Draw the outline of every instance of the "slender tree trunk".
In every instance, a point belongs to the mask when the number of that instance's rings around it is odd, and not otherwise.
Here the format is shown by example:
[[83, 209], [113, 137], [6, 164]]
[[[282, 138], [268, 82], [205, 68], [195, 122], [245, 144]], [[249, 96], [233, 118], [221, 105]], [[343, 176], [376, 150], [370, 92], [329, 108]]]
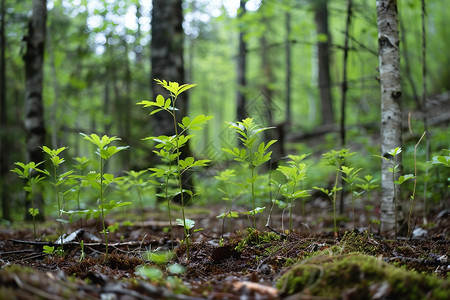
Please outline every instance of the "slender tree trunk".
[[285, 123], [284, 130], [289, 130], [292, 122], [291, 117], [292, 116], [291, 111], [291, 78], [292, 74], [291, 61], [291, 46], [290, 42], [291, 28], [290, 20], [292, 15], [288, 12], [286, 12], [285, 17], [286, 38], [285, 43], [286, 43], [285, 47], [286, 73], [285, 85], [286, 89], [286, 98], [285, 119]]
[[48, 51], [49, 55], [51, 70], [53, 88], [54, 92], [54, 102], [52, 107], [51, 116], [51, 135], [52, 147], [55, 149], [59, 148], [58, 142], [59, 124], [59, 118], [58, 114], [59, 108], [59, 87], [56, 70], [55, 62], [54, 51], [51, 34], [52, 34], [51, 29], [51, 25], [47, 29]]
[[331, 61], [330, 56], [330, 44], [331, 36], [329, 32], [328, 19], [328, 0], [314, 0], [315, 12], [315, 20], [317, 28], [318, 40], [317, 44], [318, 50], [318, 70], [319, 76], [318, 80], [321, 103], [321, 120], [322, 124], [330, 124], [334, 123], [333, 104], [331, 92], [330, 65]]
[[[421, 105], [423, 109], [423, 119], [424, 127], [426, 142], [426, 161], [430, 161], [431, 143], [430, 138], [431, 136], [428, 129], [428, 123], [426, 99], [427, 95], [427, 81], [426, 83], [427, 75], [426, 48], [426, 0], [421, 0], [421, 4], [422, 34], [422, 94]], [[423, 190], [423, 218], [424, 224], [427, 224], [427, 221], [426, 217], [428, 213], [427, 202], [427, 180], [425, 180]], [[428, 167], [425, 170], [425, 177], [428, 177]]]
[[2, 218], [6, 220], [11, 220], [10, 212], [10, 208], [7, 190], [6, 177], [8, 170], [7, 143], [7, 139], [6, 128], [8, 128], [8, 124], [6, 110], [6, 73], [5, 62], [6, 64], [5, 55], [6, 44], [5, 25], [5, 0], [1, 0], [1, 5], [0, 12], [1, 16], [0, 31], [0, 102], [0, 179], [1, 198], [2, 206]]
[[[46, 0], [33, 0], [33, 6], [31, 18], [28, 29], [28, 35], [23, 39], [26, 43], [26, 51], [23, 57], [25, 64], [25, 78], [26, 82], [25, 95], [25, 121], [27, 161], [41, 162], [45, 159], [42, 151], [39, 147], [44, 145], [45, 141], [46, 131], [44, 122], [43, 99], [43, 71], [44, 51], [46, 31], [46, 23], [47, 15]], [[42, 195], [36, 192], [35, 208], [39, 208], [39, 215], [37, 216], [40, 220], [44, 218], [44, 211]], [[31, 201], [26, 200], [26, 220], [31, 218], [27, 211], [30, 207]]]
[[[167, 95], [167, 91], [154, 81], [155, 77], [162, 80], [177, 82], [181, 84], [185, 84], [185, 73], [183, 57], [184, 43], [184, 34], [182, 26], [183, 19], [182, 4], [181, 0], [153, 0], [152, 23], [151, 60], [151, 81], [153, 96], [154, 100], [158, 94]], [[152, 116], [154, 121], [153, 132], [154, 136], [163, 135], [174, 135], [173, 121], [170, 115], [166, 113], [158, 113]], [[182, 93], [178, 98], [176, 104], [178, 111], [178, 121], [183, 116], [187, 114], [188, 106], [188, 93]], [[193, 185], [192, 179], [186, 172], [183, 181], [183, 188], [193, 190]], [[182, 149], [180, 158], [184, 158], [191, 155], [190, 145], [188, 142]]]
[[348, 56], [349, 48], [348, 50], [349, 40], [349, 28], [351, 23], [352, 15], [352, 0], [348, 0], [347, 9], [347, 17], [345, 34], [343, 60], [343, 74], [341, 92], [341, 119], [340, 126], [341, 144], [344, 148], [346, 144], [346, 130], [345, 126], [346, 120], [346, 97], [348, 88], [347, 81], [347, 66]]
[[[239, 46], [237, 58], [237, 95], [236, 93], [237, 109], [236, 113], [237, 115], [237, 120], [240, 121], [248, 116], [248, 114], [246, 111], [246, 98], [244, 89], [246, 86], [246, 43], [244, 39], [244, 25], [241, 23], [239, 27]], [[246, 12], [245, 5], [247, 1], [245, 0], [240, 0], [240, 9], [238, 14], [238, 18], [241, 19]]]
[[[349, 49], [349, 29], [351, 24], [352, 14], [352, 0], [348, 0], [347, 7], [347, 16], [346, 25], [343, 54], [343, 74], [341, 90], [341, 111], [340, 128], [341, 146], [345, 148], [346, 142], [346, 120], [347, 92], [348, 88], [347, 81], [347, 65]], [[340, 184], [343, 188], [339, 193], [339, 203], [340, 201], [339, 209], [339, 213], [343, 215], [344, 209], [344, 197], [345, 181], [341, 180]]]
[[[402, 95], [400, 75], [399, 39], [398, 24], [397, 4], [396, 0], [376, 0], [377, 16], [377, 20], [379, 36], [379, 63], [381, 95], [381, 152], [384, 157], [392, 159], [388, 153], [391, 150], [402, 145], [401, 131], [402, 127], [401, 97]], [[392, 165], [391, 161], [382, 160], [381, 177], [381, 233], [390, 236], [396, 235], [396, 220], [401, 221], [397, 213], [398, 199], [395, 199], [395, 195], [400, 193], [394, 191], [393, 177], [392, 173], [389, 169]], [[401, 171], [401, 156], [398, 156], [395, 163], [399, 165]], [[399, 173], [396, 173], [396, 179]]]

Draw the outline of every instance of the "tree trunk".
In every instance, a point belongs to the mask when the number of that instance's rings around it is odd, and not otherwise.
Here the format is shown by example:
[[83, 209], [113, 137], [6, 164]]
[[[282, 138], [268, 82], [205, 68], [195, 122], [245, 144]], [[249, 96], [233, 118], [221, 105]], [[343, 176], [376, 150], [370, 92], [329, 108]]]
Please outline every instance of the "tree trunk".
[[[392, 159], [388, 153], [391, 150], [402, 145], [401, 135], [402, 125], [401, 96], [402, 94], [401, 88], [400, 73], [398, 20], [396, 0], [376, 0], [378, 32], [379, 52], [379, 61], [381, 96], [381, 150], [382, 156]], [[396, 226], [395, 222], [401, 221], [397, 216], [396, 208], [401, 207], [395, 203], [399, 200], [395, 199], [395, 195], [392, 172], [388, 168], [392, 166], [392, 162], [388, 161], [382, 160], [381, 179], [381, 233], [385, 235], [392, 236], [396, 234], [395, 230]], [[401, 171], [401, 156], [398, 156], [395, 163], [399, 165]], [[397, 173], [396, 178], [398, 177], [399, 173]]]
[[6, 73], [5, 62], [6, 64], [5, 55], [6, 42], [5, 29], [5, 0], [1, 0], [1, 6], [0, 10], [1, 15], [0, 32], [0, 106], [0, 176], [1, 180], [0, 182], [2, 209], [2, 218], [6, 220], [11, 220], [10, 211], [10, 202], [8, 198], [6, 179], [6, 175], [8, 172], [8, 168], [7, 164], [8, 160], [7, 155], [7, 139], [6, 130], [7, 126], [6, 101]]
[[[183, 18], [181, 0], [153, 0], [152, 23], [151, 58], [151, 81], [153, 96], [154, 100], [159, 93], [167, 97], [167, 91], [154, 81], [155, 78], [168, 81], [177, 82], [181, 84], [185, 84], [185, 74], [183, 58], [184, 38], [184, 34], [182, 26]], [[161, 112], [153, 115], [153, 136], [166, 135], [174, 135], [174, 127], [172, 118], [169, 114]], [[176, 104], [178, 111], [177, 119], [181, 121], [181, 116], [187, 115], [188, 103], [187, 93], [181, 93], [178, 98]], [[192, 179], [186, 171], [186, 175], [183, 179], [183, 185], [185, 189], [193, 189]], [[181, 159], [191, 155], [190, 146], [188, 142], [181, 151]]]
[[[25, 79], [26, 83], [25, 92], [25, 121], [27, 161], [41, 162], [45, 159], [42, 151], [39, 147], [44, 145], [45, 141], [46, 131], [44, 122], [43, 99], [43, 67], [47, 12], [46, 4], [46, 0], [33, 0], [33, 5], [31, 18], [28, 29], [28, 35], [23, 39], [26, 43], [26, 51], [23, 57], [25, 64]], [[35, 192], [35, 208], [39, 208], [39, 213], [38, 218], [43, 220], [44, 214], [43, 199], [41, 193]], [[26, 219], [32, 219], [28, 212], [28, 207], [30, 209], [31, 201], [26, 200]]]
[[291, 28], [290, 20], [292, 15], [287, 11], [285, 15], [286, 37], [285, 44], [286, 76], [285, 80], [286, 88], [286, 98], [285, 102], [286, 106], [285, 111], [285, 124], [284, 129], [288, 131], [290, 128], [292, 122], [291, 117], [292, 119], [291, 108], [291, 78], [292, 74], [291, 59], [291, 46], [290, 42]]
[[330, 43], [331, 37], [328, 26], [328, 11], [327, 0], [314, 0], [315, 20], [317, 28], [318, 42], [317, 41], [318, 53], [318, 80], [321, 103], [321, 120], [322, 124], [329, 124], [334, 123], [333, 106], [331, 92], [330, 65]]
[[[236, 112], [238, 121], [245, 119], [248, 115], [246, 111], [246, 98], [244, 89], [246, 86], [246, 43], [244, 40], [244, 25], [240, 22], [239, 29], [239, 48], [237, 58], [237, 90], [236, 99], [237, 103]], [[240, 0], [240, 10], [237, 17], [241, 20], [246, 11], [245, 6], [247, 0]]]

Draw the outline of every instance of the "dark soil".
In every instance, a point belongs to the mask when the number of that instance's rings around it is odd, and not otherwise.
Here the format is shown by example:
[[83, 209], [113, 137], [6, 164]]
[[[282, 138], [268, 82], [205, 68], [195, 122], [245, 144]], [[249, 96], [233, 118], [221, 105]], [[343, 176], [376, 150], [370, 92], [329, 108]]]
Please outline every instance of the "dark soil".
[[[296, 219], [294, 223], [299, 228], [290, 234], [275, 233], [264, 226], [264, 219], [257, 231], [246, 230], [246, 220], [233, 220], [232, 233], [221, 235], [222, 221], [215, 218], [218, 213], [200, 214], [193, 218], [203, 230], [194, 233], [187, 258], [186, 244], [179, 242], [183, 235], [181, 228], [174, 228], [174, 241], [167, 232], [168, 222], [151, 220], [141, 224], [138, 220], [134, 226], [120, 226], [116, 232], [109, 234], [109, 256], [105, 257], [105, 245], [96, 223], [92, 221], [66, 228], [68, 233], [75, 232], [72, 239], [64, 244], [64, 256], [43, 253], [43, 246], [58, 246], [51, 242], [57, 239], [58, 224], [38, 224], [39, 243], [34, 241], [30, 223], [20, 229], [17, 225], [0, 230], [0, 299], [285, 299], [445, 299], [450, 297], [449, 261], [450, 245], [449, 227], [450, 219], [448, 210], [437, 213], [421, 236], [415, 236], [411, 239], [384, 239], [371, 232], [362, 230], [350, 230], [353, 224], [344, 221], [337, 238], [327, 227], [331, 222], [329, 216], [321, 217], [320, 222], [311, 222], [320, 218], [317, 214], [300, 219], [314, 225], [306, 226]], [[376, 257], [384, 270], [389, 266], [422, 277], [396, 284], [389, 280], [363, 266], [366, 256]], [[152, 251], [161, 253], [174, 247], [175, 256], [165, 263], [156, 263], [146, 253]], [[143, 266], [161, 269], [161, 274], [153, 277], [137, 270]], [[171, 274], [173, 264], [184, 266], [184, 272]], [[274, 220], [272, 227], [280, 231], [282, 227], [280, 220]], [[346, 267], [341, 267], [347, 257], [353, 257]], [[333, 263], [344, 273], [339, 275]], [[84, 255], [80, 244], [82, 240], [84, 244]], [[343, 277], [347, 279], [346, 284], [341, 284]], [[330, 292], [325, 292], [325, 286], [330, 287]], [[412, 293], [413, 288], [421, 290]], [[419, 285], [415, 281], [427, 283]], [[308, 267], [316, 270], [301, 269]], [[401, 278], [408, 277], [402, 273]]]

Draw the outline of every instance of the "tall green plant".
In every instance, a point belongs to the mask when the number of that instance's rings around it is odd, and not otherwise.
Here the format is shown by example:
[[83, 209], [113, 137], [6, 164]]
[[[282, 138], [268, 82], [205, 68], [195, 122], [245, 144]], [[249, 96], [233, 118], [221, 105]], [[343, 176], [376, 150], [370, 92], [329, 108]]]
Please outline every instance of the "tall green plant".
[[342, 171], [342, 166], [345, 166], [346, 159], [356, 154], [355, 152], [349, 152], [349, 149], [343, 148], [339, 150], [332, 150], [323, 154], [323, 159], [326, 165], [330, 165], [335, 167], [336, 172], [334, 185], [331, 191], [325, 188], [313, 187], [314, 189], [319, 190], [326, 194], [330, 199], [332, 203], [333, 207], [333, 220], [334, 220], [333, 224], [334, 234], [337, 238], [337, 225], [336, 210], [336, 206], [337, 192], [343, 188], [339, 186], [339, 182], [340, 174]]
[[50, 157], [50, 161], [52, 165], [52, 172], [47, 172], [50, 179], [50, 183], [53, 185], [54, 189], [55, 196], [58, 207], [58, 216], [57, 220], [60, 224], [60, 237], [58, 241], [61, 243], [61, 251], [58, 252], [62, 257], [64, 253], [64, 225], [67, 221], [62, 218], [62, 212], [65, 208], [65, 194], [71, 190], [71, 188], [61, 192], [60, 187], [66, 184], [69, 175], [71, 175], [75, 170], [70, 170], [66, 172], [59, 174], [57, 169], [65, 162], [64, 158], [59, 156], [61, 152], [67, 149], [67, 147], [62, 147], [58, 149], [51, 149], [46, 146], [41, 146], [42, 150]]
[[[192, 191], [184, 189], [182, 177], [186, 172], [191, 170], [195, 167], [205, 167], [210, 160], [196, 160], [192, 157], [181, 158], [181, 149], [195, 135], [187, 134], [188, 130], [200, 130], [207, 121], [213, 118], [212, 116], [199, 115], [192, 119], [185, 115], [180, 122], [177, 118], [176, 102], [180, 94], [195, 86], [195, 84], [180, 84], [176, 82], [168, 82], [164, 80], [155, 79], [156, 82], [164, 88], [169, 91], [170, 97], [165, 99], [163, 95], [158, 95], [154, 101], [143, 100], [136, 104], [143, 105], [144, 108], [149, 107], [153, 108], [150, 115], [163, 111], [171, 115], [173, 122], [174, 135], [170, 136], [147, 137], [143, 140], [150, 140], [155, 141], [157, 150], [153, 151], [167, 165], [149, 169], [153, 172], [152, 176], [163, 178], [164, 182], [161, 187], [164, 189], [164, 196], [167, 202], [171, 235], [172, 233], [172, 220], [170, 207], [170, 203], [174, 196], [179, 195], [181, 204], [182, 220], [177, 224], [182, 224], [184, 228], [184, 235], [186, 246], [186, 252], [189, 260], [189, 231], [193, 226], [193, 221], [186, 218], [185, 209], [185, 205], [189, 202], [185, 198], [185, 192], [191, 198], [196, 194]], [[171, 181], [175, 181], [179, 191], [175, 193], [170, 193], [169, 186]]]
[[105, 165], [108, 159], [119, 152], [128, 148], [128, 146], [110, 146], [110, 143], [120, 140], [120, 138], [104, 135], [100, 138], [97, 134], [85, 135], [87, 134], [80, 133], [84, 138], [96, 146], [97, 148], [95, 153], [99, 156], [99, 173], [91, 172], [84, 176], [78, 176], [88, 182], [90, 185], [99, 190], [100, 203], [99, 207], [101, 215], [102, 225], [106, 248], [105, 255], [106, 259], [108, 256], [108, 242], [107, 229], [105, 223], [105, 215], [113, 209], [125, 205], [131, 204], [131, 202], [116, 203], [113, 199], [109, 203], [105, 203], [104, 194], [106, 188], [119, 179], [110, 174], [104, 172]]
[[258, 139], [262, 132], [273, 128], [275, 127], [260, 127], [259, 125], [255, 124], [252, 118], [247, 118], [239, 122], [228, 122], [229, 128], [234, 129], [238, 135], [242, 145], [241, 147], [227, 148], [222, 148], [223, 151], [232, 155], [236, 161], [243, 163], [249, 166], [250, 170], [250, 175], [247, 181], [251, 188], [252, 210], [250, 213], [253, 221], [253, 228], [257, 230], [256, 221], [256, 213], [261, 212], [263, 209], [256, 207], [255, 187], [255, 183], [258, 177], [257, 168], [266, 162], [270, 160], [272, 151], [267, 152], [269, 147], [277, 141], [275, 140], [271, 140], [266, 144], [265, 142], [257, 143]]

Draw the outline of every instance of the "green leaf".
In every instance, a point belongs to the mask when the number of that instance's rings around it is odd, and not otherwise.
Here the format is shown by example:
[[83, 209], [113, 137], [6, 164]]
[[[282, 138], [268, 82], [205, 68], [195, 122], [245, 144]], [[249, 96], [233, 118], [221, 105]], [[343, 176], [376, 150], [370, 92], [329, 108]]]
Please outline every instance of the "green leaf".
[[187, 218], [183, 221], [183, 219], [176, 218], [177, 225], [184, 227], [185, 226], [188, 230], [193, 228], [195, 225], [195, 221]]
[[401, 184], [402, 184], [408, 180], [414, 178], [414, 175], [412, 174], [405, 174], [407, 175], [403, 175], [398, 178], [399, 179], [395, 181], [395, 183], [400, 185]]
[[222, 213], [215, 218], [238, 218], [239, 216], [239, 212], [233, 211], [230, 211]]
[[153, 267], [142, 266], [138, 266], [136, 269], [136, 273], [141, 276], [148, 279], [153, 280], [151, 279], [156, 280], [161, 279], [163, 276], [163, 274], [161, 270], [157, 268]]

